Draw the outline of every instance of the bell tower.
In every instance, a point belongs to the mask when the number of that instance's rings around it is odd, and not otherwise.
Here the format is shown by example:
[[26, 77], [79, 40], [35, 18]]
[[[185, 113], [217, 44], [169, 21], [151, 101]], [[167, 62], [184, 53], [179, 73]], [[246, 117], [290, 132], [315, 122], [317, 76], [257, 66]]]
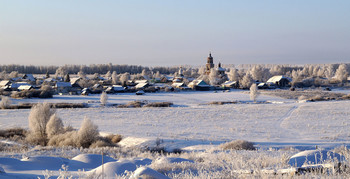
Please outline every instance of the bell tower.
[[209, 75], [210, 74], [210, 70], [214, 67], [213, 58], [211, 54], [211, 52], [210, 52], [208, 57], [207, 58], [206, 70], [206, 74]]

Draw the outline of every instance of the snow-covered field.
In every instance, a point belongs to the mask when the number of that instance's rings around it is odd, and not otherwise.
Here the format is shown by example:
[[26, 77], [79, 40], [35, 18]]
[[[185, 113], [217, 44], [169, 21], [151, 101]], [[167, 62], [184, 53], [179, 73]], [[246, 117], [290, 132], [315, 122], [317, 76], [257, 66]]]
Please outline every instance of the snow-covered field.
[[[66, 124], [78, 129], [85, 116], [89, 118], [97, 125], [102, 133], [108, 133], [121, 134], [124, 138], [119, 145], [123, 147], [147, 147], [159, 145], [170, 151], [174, 149], [181, 149], [187, 151], [203, 152], [217, 148], [219, 144], [230, 141], [240, 139], [252, 142], [261, 150], [281, 149], [291, 147], [301, 150], [318, 148], [331, 149], [343, 145], [348, 146], [350, 142], [350, 101], [301, 102], [268, 96], [259, 96], [257, 100], [269, 103], [252, 103], [248, 93], [238, 90], [227, 92], [192, 92], [170, 93], [156, 93], [139, 96], [132, 94], [109, 95], [108, 104], [124, 104], [131, 101], [144, 100], [155, 102], [173, 102], [175, 106], [168, 108], [128, 108], [100, 107], [99, 102], [99, 96], [56, 96], [52, 99], [33, 99], [13, 100], [13, 103], [32, 102], [88, 102], [91, 108], [73, 109], [57, 109], [58, 114]], [[20, 110], [0, 110], [0, 128], [20, 127], [28, 128], [28, 115], [30, 110], [22, 109]], [[205, 104], [214, 101], [240, 101], [244, 103], [219, 105], [209, 105]], [[39, 173], [18, 169], [19, 173]], [[0, 159], [2, 165], [4, 159]]]

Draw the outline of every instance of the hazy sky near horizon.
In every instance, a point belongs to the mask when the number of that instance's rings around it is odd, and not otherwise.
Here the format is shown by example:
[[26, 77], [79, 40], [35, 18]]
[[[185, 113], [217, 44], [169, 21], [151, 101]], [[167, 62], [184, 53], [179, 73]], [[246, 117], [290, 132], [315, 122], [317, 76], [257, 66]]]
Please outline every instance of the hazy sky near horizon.
[[233, 64], [272, 63], [285, 64], [312, 64], [350, 62], [350, 1], [346, 0], [290, 0], [286, 1], [258, 0], [245, 1], [227, 0], [128, 0], [124, 1], [114, 0], [93, 1], [89, 0], [30, 0], [26, 1], [14, 0], [0, 0], [0, 64], [51, 65], [78, 64], [100, 64], [105, 63], [153, 66], [194, 65], [203, 65], [210, 50], [213, 54], [214, 63]]

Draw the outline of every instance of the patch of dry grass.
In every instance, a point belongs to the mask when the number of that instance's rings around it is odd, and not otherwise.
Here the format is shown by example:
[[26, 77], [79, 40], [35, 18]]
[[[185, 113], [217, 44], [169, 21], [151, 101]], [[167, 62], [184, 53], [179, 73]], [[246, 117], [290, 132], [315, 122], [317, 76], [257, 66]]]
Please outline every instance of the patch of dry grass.
[[253, 143], [251, 142], [250, 142], [243, 140], [236, 140], [234, 141], [233, 141], [221, 144], [219, 147], [220, 148], [224, 150], [254, 150], [257, 148], [255, 148]]
[[293, 99], [300, 100], [300, 99], [312, 101], [320, 101], [339, 100], [350, 99], [350, 96], [342, 93], [337, 93], [326, 91], [319, 90], [315, 89], [317, 90], [297, 90], [293, 91], [287, 90], [264, 90], [266, 91], [261, 90], [261, 92], [262, 94], [275, 96], [287, 99]]

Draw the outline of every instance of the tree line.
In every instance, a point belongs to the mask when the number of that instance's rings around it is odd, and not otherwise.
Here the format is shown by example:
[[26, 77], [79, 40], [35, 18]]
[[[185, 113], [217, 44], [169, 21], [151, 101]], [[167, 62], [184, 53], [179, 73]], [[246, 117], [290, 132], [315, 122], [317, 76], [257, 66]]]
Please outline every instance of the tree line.
[[44, 74], [48, 73], [51, 74], [55, 74], [58, 68], [63, 69], [68, 73], [72, 74], [76, 74], [81, 71], [87, 74], [96, 74], [94, 73], [104, 74], [110, 71], [115, 71], [118, 73], [125, 73], [127, 72], [131, 74], [135, 74], [142, 73], [143, 70], [151, 71], [155, 73], [158, 71], [162, 74], [170, 74], [174, 73], [178, 71], [179, 67], [148, 67], [136, 65], [122, 65], [107, 63], [109, 64], [102, 64], [80, 65], [74, 65], [52, 66], [46, 66], [24, 65], [19, 65], [15, 64], [5, 65], [0, 65], [0, 72], [12, 73], [10, 72], [15, 71], [22, 74]]

